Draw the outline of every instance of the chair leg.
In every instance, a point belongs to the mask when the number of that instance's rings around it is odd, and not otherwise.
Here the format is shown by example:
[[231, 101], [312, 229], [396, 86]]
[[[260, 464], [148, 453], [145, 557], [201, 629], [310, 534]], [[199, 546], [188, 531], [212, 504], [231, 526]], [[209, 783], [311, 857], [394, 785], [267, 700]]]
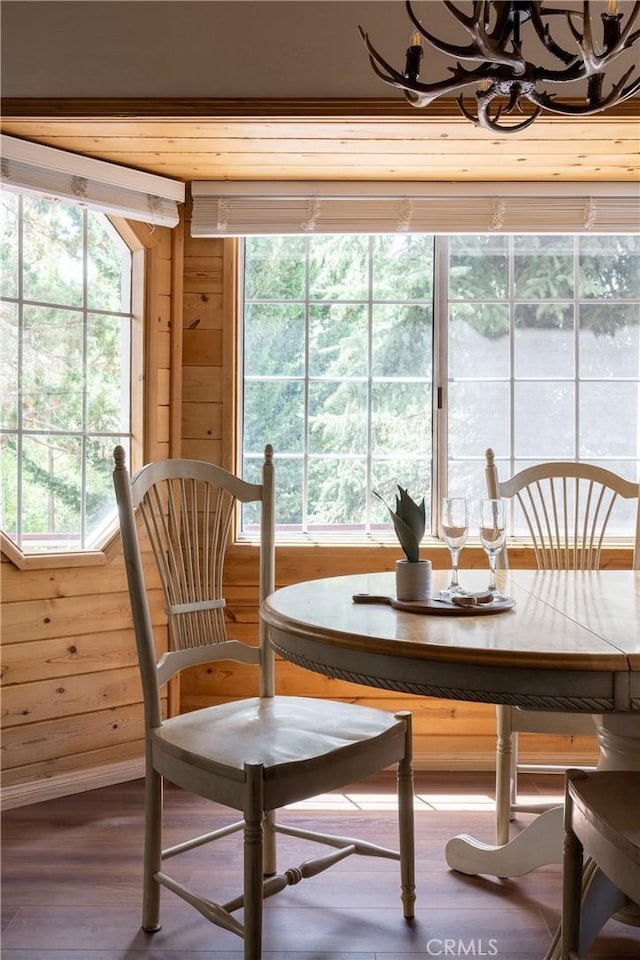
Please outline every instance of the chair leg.
[[519, 733], [512, 730], [510, 739], [511, 743], [510, 778], [510, 800], [509, 821], [515, 820], [515, 813], [513, 809], [517, 802], [518, 792], [519, 749]]
[[244, 768], [246, 780], [246, 801], [244, 815], [245, 824], [244, 831], [244, 960], [261, 960], [262, 948], [263, 876], [263, 765], [259, 763], [245, 763]]
[[401, 882], [401, 895], [405, 920], [414, 918], [415, 892], [415, 848], [414, 825], [414, 785], [412, 755], [412, 717], [409, 712], [403, 711], [396, 714], [396, 719], [403, 719], [406, 725], [404, 758], [398, 763], [397, 777]]
[[496, 708], [497, 728], [496, 770], [496, 845], [505, 845], [509, 839], [509, 826], [511, 811], [513, 782], [512, 769], [513, 753], [511, 713], [512, 707], [499, 704]]
[[157, 932], [161, 927], [159, 920], [160, 906], [160, 885], [155, 878], [161, 867], [162, 822], [163, 808], [163, 779], [153, 767], [151, 759], [147, 757], [145, 788], [145, 830], [144, 851], [142, 928], [149, 933]]
[[275, 815], [275, 811], [270, 811], [264, 814], [263, 823], [263, 873], [265, 877], [276, 875], [277, 870], [277, 855], [276, 844]]
[[582, 879], [583, 869], [583, 847], [572, 828], [573, 803], [568, 791], [565, 791], [562, 900], [561, 915], [561, 960], [569, 960], [576, 955], [579, 947]]

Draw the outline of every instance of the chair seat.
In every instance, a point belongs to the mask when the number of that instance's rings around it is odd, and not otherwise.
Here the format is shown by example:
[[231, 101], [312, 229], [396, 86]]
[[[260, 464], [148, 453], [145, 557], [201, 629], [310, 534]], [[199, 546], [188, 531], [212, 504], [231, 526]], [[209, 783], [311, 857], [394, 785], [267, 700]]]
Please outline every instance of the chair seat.
[[[326, 791], [393, 763], [404, 735], [404, 723], [388, 712], [351, 704], [301, 697], [250, 698], [193, 711], [167, 720], [153, 734], [154, 767], [188, 789], [194, 789], [192, 770], [197, 769], [240, 786], [245, 782], [244, 763], [250, 760], [264, 765], [265, 804], [267, 809], [310, 795], [310, 783], [317, 782], [317, 791]], [[243, 793], [240, 789], [227, 796], [224, 802], [241, 809]], [[176, 780], [181, 768], [189, 781], [182, 776]]]

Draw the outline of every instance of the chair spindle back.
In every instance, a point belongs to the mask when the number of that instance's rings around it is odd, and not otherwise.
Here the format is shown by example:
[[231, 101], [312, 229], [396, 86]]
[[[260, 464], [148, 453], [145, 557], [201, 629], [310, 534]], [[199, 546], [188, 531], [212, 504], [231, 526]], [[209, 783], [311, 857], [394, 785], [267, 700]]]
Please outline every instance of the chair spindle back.
[[637, 570], [640, 559], [637, 545], [640, 541], [640, 512], [638, 508], [640, 484], [629, 481], [602, 467], [582, 462], [549, 462], [526, 468], [505, 481], [499, 482], [493, 451], [488, 448], [486, 470], [488, 496], [514, 500], [531, 538], [538, 569], [588, 570], [600, 568], [604, 541], [614, 510], [621, 498], [635, 500], [635, 545], [632, 567]]
[[[224, 578], [226, 553], [233, 527], [236, 503], [260, 503], [260, 534], [259, 603], [274, 589], [274, 483], [273, 448], [267, 444], [261, 484], [250, 483], [212, 464], [194, 460], [170, 459], [148, 464], [131, 479], [128, 475], [123, 447], [116, 447], [114, 478], [142, 678], [154, 676], [152, 686], [162, 685], [175, 673], [184, 667], [217, 659], [231, 659], [261, 665], [261, 696], [273, 696], [273, 658], [265, 628], [261, 622], [259, 648], [229, 639], [225, 613]], [[168, 652], [157, 664], [135, 514], [136, 508], [142, 520], [163, 590], [168, 626]], [[157, 699], [157, 692], [147, 688], [144, 701]]]

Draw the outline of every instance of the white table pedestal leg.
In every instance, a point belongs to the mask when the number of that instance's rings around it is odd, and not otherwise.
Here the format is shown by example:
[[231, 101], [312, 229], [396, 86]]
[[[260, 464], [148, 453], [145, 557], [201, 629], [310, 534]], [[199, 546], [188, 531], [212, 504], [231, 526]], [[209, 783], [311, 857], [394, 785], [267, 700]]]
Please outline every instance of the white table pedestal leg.
[[[451, 868], [467, 874], [485, 874], [500, 877], [518, 877], [545, 864], [562, 862], [563, 808], [557, 807], [543, 813], [529, 823], [522, 832], [501, 847], [485, 844], [466, 835], [456, 837], [449, 841], [446, 848], [446, 859]], [[640, 715], [621, 713], [595, 717], [600, 753], [598, 769], [640, 770]], [[585, 869], [581, 921], [580, 957], [587, 957], [591, 945], [605, 922], [629, 901], [599, 870], [590, 864]], [[544, 960], [560, 960], [560, 937], [557, 933]]]
[[598, 768], [608, 770], [627, 770], [640, 771], [640, 713], [619, 713], [617, 714], [604, 714], [594, 717], [600, 752]]
[[543, 865], [562, 862], [563, 807], [559, 806], [543, 812], [528, 824], [524, 830], [507, 843], [501, 846], [486, 844], [467, 835], [460, 835], [448, 841], [445, 851], [446, 860], [450, 868], [466, 874], [485, 874], [502, 878], [521, 876]]

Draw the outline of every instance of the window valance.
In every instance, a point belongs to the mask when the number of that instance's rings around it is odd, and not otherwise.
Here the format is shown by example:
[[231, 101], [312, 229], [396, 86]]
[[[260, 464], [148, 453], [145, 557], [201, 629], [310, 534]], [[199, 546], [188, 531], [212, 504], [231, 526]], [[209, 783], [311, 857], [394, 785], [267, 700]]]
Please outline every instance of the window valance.
[[186, 186], [182, 182], [109, 163], [2, 134], [0, 167], [2, 188], [28, 194], [70, 200], [104, 213], [174, 228], [179, 221], [178, 204], [184, 202]]
[[191, 185], [193, 204], [191, 235], [195, 237], [291, 234], [389, 233], [402, 232], [448, 234], [497, 232], [502, 233], [637, 233], [640, 229], [640, 187], [636, 184], [612, 182], [592, 183], [521, 183], [323, 182], [193, 181]]

